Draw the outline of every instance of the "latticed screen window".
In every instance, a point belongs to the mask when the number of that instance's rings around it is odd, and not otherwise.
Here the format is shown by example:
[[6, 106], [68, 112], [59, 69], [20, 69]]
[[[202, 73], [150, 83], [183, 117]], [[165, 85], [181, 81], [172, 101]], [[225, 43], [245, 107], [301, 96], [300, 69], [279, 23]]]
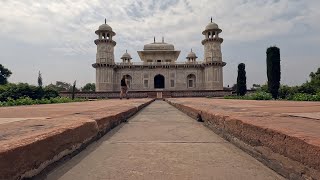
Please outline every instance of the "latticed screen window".
[[191, 88], [193, 87], [193, 80], [190, 79], [188, 82], [189, 85], [187, 86]]
[[172, 80], [170, 82], [171, 87], [174, 87], [175, 86], [175, 82], [176, 81]]
[[148, 80], [144, 80], [144, 88], [148, 88]]
[[213, 75], [214, 77], [214, 72], [210, 70], [208, 72], [208, 81], [214, 81]]
[[214, 71], [214, 81], [219, 81], [218, 77], [219, 75], [219, 69], [215, 68]]
[[106, 62], [106, 58], [100, 58], [100, 61], [105, 63]]

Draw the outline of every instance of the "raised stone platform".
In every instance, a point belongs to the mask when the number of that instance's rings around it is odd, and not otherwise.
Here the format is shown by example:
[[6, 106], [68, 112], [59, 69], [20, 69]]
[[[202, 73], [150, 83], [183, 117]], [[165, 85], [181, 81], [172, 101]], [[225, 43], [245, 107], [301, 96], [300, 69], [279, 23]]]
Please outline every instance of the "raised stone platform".
[[103, 137], [89, 146], [71, 159], [57, 166], [49, 172], [35, 177], [35, 179], [46, 180], [214, 180], [283, 180], [285, 179], [261, 163], [238, 148], [221, 138], [210, 130], [170, 105], [165, 102], [159, 100], [154, 102], [129, 119], [127, 123], [122, 124], [115, 128]]
[[46, 167], [65, 156], [78, 151], [85, 147], [88, 143], [95, 140], [140, 110], [145, 106], [151, 103], [154, 99], [136, 99], [132, 100], [110, 100], [89, 102], [58, 104], [11, 107], [0, 108], [0, 179], [19, 179], [32, 176], [37, 174]]
[[[223, 97], [227, 95], [231, 95], [233, 91], [229, 90], [195, 90], [173, 91], [168, 91], [160, 89], [152, 91], [132, 91], [129, 89], [128, 95], [130, 98], [168, 98], [173, 97], [171, 98], [184, 97]], [[107, 98], [119, 98], [120, 94], [120, 92], [116, 91], [114, 92], [77, 92], [75, 95], [76, 98], [88, 98], [92, 99]], [[72, 93], [70, 92], [60, 92], [60, 96], [66, 97], [70, 97], [71, 99]], [[159, 93], [161, 93], [161, 96], [159, 97]]]
[[244, 150], [262, 162], [282, 175], [290, 179], [308, 179], [310, 178], [319, 179], [320, 175], [320, 122], [319, 118], [320, 108], [320, 102], [266, 101], [227, 100], [220, 99], [198, 98], [185, 98], [183, 99], [167, 99], [168, 102], [192, 117], [203, 121], [207, 126], [220, 135]]

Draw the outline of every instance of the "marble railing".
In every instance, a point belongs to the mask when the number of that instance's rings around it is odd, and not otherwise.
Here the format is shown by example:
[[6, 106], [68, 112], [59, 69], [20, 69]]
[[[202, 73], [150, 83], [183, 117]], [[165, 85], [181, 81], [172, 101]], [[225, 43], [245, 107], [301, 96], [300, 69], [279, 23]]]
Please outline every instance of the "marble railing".
[[178, 65], [189, 64], [187, 65], [192, 64], [202, 64], [205, 62], [201, 61], [198, 61], [194, 62], [129, 62], [131, 63], [125, 62], [126, 63], [121, 62], [117, 62], [114, 64], [119, 65], [129, 66], [132, 65]]
[[[161, 96], [165, 98], [172, 97], [221, 97], [232, 94], [232, 90], [205, 90], [185, 91], [165, 91], [160, 90], [156, 91], [129, 91], [128, 96], [131, 98], [156, 98], [157, 94], [161, 93]], [[91, 99], [100, 98], [119, 98], [119, 92], [77, 92], [75, 95], [76, 98], [87, 98]], [[60, 96], [67, 97], [71, 97], [73, 93], [69, 92], [60, 92]]]

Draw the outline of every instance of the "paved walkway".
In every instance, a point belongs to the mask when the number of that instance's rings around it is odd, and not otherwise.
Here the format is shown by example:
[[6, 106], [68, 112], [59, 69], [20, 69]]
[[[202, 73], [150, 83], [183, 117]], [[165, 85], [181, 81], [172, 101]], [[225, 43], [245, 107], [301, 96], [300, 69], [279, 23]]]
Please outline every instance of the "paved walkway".
[[[200, 98], [170, 98], [166, 101], [194, 117], [200, 114], [206, 125], [219, 132], [225, 135], [235, 137], [248, 144], [258, 152], [259, 156], [264, 159], [267, 165], [276, 169], [287, 177], [293, 177], [293, 175], [305, 179], [319, 179], [320, 175], [320, 102], [273, 101], [228, 100], [222, 99]], [[300, 167], [303, 163], [303, 168]], [[279, 171], [280, 166], [282, 170]]]
[[119, 126], [76, 156], [70, 160], [59, 166], [48, 175], [46, 179], [88, 179], [92, 180], [97, 179], [145, 179], [149, 180], [156, 179], [199, 179], [203, 180], [208, 179], [244, 179], [248, 180], [265, 179], [283, 179], [278, 175], [250, 156], [243, 152], [224, 140], [202, 125], [174, 108], [165, 102], [161, 101], [156, 101], [144, 109], [125, 124]]
[[126, 117], [131, 117], [133, 113], [137, 112], [143, 107], [153, 101], [152, 99], [137, 99], [123, 100], [116, 99], [112, 100], [105, 100], [90, 102], [54, 104], [11, 107], [0, 107], [0, 179], [18, 179], [18, 177], [29, 177], [36, 174], [49, 164], [55, 161], [64, 155], [68, 154], [77, 149], [82, 145], [87, 142], [98, 137], [102, 133], [110, 131], [112, 127], [116, 126]]

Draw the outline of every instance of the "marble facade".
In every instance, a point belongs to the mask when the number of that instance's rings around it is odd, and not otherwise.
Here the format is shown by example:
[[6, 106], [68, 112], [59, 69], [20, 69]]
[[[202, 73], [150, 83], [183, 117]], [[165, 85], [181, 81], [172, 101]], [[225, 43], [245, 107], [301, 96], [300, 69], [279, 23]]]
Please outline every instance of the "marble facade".
[[163, 38], [161, 42], [155, 42], [144, 45], [143, 50], [137, 52], [141, 60], [140, 62], [133, 62], [130, 54], [126, 51], [121, 58], [122, 62], [115, 62], [114, 51], [116, 44], [113, 38], [116, 34], [108, 24], [102, 24], [96, 32], [99, 38], [94, 41], [97, 46], [96, 62], [92, 65], [96, 70], [96, 92], [112, 92], [119, 91], [120, 87], [120, 81], [123, 75], [126, 75], [130, 91], [154, 91], [163, 90], [172, 91], [195, 90], [223, 90], [223, 67], [227, 64], [222, 61], [221, 44], [224, 40], [218, 36], [222, 31], [215, 22], [211, 21], [202, 33], [206, 37], [201, 41], [204, 48], [204, 61], [198, 61], [195, 53], [191, 51], [184, 62], [177, 61], [180, 54], [180, 50], [175, 50], [174, 45], [164, 42]]

